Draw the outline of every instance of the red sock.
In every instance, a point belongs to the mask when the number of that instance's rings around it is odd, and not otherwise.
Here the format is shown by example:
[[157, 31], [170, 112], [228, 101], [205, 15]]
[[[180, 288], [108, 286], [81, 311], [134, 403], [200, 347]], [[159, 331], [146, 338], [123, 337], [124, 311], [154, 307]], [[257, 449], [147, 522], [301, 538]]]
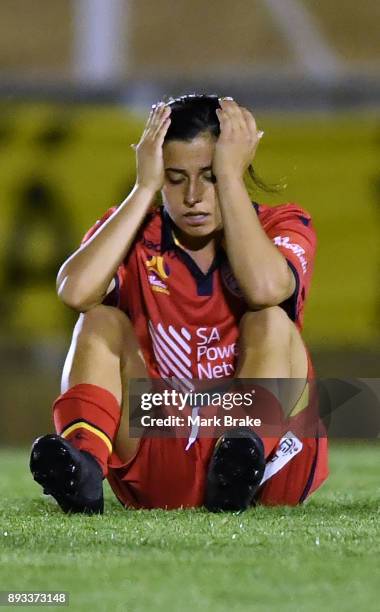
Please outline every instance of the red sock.
[[77, 448], [91, 453], [99, 463], [105, 477], [108, 470], [108, 460], [112, 452], [113, 441], [120, 422], [120, 406], [113, 394], [107, 390], [98, 386], [90, 384], [77, 384], [58, 397], [53, 406], [53, 415], [56, 432], [67, 440]]

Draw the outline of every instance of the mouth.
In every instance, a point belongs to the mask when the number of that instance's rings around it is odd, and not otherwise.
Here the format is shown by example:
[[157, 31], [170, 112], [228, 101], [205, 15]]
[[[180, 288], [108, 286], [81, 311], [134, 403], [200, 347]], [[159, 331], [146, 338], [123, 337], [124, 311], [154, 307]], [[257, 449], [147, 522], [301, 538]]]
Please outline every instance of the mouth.
[[207, 219], [210, 215], [210, 213], [200, 212], [189, 212], [184, 215], [184, 219], [185, 218], [187, 223], [191, 225], [201, 225], [206, 222]]

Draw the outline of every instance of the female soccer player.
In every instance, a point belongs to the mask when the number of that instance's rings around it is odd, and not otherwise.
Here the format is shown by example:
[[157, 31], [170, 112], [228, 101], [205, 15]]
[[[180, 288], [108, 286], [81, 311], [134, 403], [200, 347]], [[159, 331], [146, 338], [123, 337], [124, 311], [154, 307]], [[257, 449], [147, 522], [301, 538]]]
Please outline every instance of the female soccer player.
[[[103, 512], [102, 478], [107, 477], [116, 496], [126, 508], [173, 508], [205, 505], [210, 511], [243, 510], [257, 502], [265, 504], [298, 504], [327, 478], [327, 443], [317, 432], [306, 438], [285, 430], [270, 437], [248, 427], [227, 431], [218, 439], [191, 432], [189, 438], [130, 437], [128, 413], [128, 380], [140, 378], [162, 378], [190, 386], [193, 379], [210, 380], [233, 377], [241, 379], [295, 379], [302, 383], [290, 401], [290, 416], [298, 419], [313, 401], [308, 381], [313, 376], [311, 363], [301, 336], [304, 303], [309, 289], [315, 248], [315, 236], [309, 214], [292, 203], [271, 207], [251, 203], [243, 178], [252, 161], [263, 133], [258, 131], [253, 114], [229, 98], [189, 95], [153, 107], [136, 151], [137, 164], [136, 183], [128, 198], [117, 208], [111, 209], [86, 235], [80, 248], [62, 265], [57, 278], [58, 296], [69, 306], [80, 312], [63, 372], [62, 393], [53, 405], [56, 433], [38, 438], [33, 445], [30, 464], [34, 478], [57, 500], [64, 512]], [[258, 410], [279, 414], [279, 402], [275, 394], [263, 393]], [[161, 192], [163, 205], [157, 205], [157, 192]]]

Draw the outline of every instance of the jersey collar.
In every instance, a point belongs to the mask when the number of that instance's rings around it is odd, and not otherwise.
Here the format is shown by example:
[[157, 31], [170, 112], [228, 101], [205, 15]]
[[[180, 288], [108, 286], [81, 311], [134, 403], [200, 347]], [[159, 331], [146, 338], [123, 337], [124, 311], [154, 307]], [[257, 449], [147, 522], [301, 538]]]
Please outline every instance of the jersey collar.
[[161, 216], [162, 220], [161, 241], [161, 252], [162, 254], [168, 251], [175, 249], [176, 244], [176, 240], [173, 231], [173, 227], [171, 219], [164, 207], [162, 207]]

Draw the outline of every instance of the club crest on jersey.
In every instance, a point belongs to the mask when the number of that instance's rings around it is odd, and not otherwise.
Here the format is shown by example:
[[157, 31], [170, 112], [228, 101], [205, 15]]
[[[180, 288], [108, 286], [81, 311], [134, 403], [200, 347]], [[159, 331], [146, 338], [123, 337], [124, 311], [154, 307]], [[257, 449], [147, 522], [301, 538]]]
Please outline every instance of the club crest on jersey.
[[235, 296], [239, 298], [243, 298], [243, 293], [240, 288], [235, 278], [228, 262], [223, 262], [221, 266], [221, 276], [223, 283], [228, 290]]
[[151, 256], [145, 261], [146, 269], [147, 267], [148, 278], [152, 291], [169, 295], [170, 293], [167, 285], [166, 280], [169, 277], [170, 271], [168, 264], [164, 260], [162, 256]]

